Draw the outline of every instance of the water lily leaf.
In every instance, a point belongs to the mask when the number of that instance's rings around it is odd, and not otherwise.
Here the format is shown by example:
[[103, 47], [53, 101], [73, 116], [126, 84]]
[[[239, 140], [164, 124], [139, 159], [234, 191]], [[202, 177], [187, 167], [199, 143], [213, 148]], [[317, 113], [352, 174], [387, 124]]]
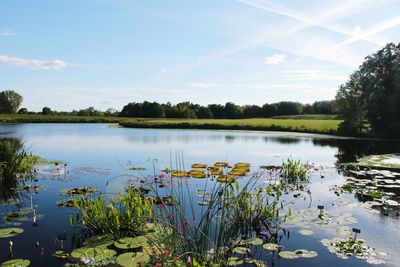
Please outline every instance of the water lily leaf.
[[213, 165], [216, 167], [227, 167], [228, 165], [228, 163], [226, 162], [217, 162]]
[[243, 264], [244, 264], [244, 260], [237, 257], [229, 257], [228, 260], [227, 265], [230, 266], [237, 266]]
[[250, 167], [250, 163], [239, 162], [239, 163], [234, 164], [235, 167], [240, 168], [249, 168]]
[[86, 257], [94, 258], [97, 253], [95, 248], [85, 247], [81, 247], [76, 249], [71, 252], [71, 257], [76, 259], [80, 259]]
[[143, 246], [147, 245], [147, 241], [148, 239], [144, 236], [138, 236], [136, 237], [128, 237], [122, 238], [114, 242], [114, 246], [121, 249], [127, 249], [143, 247]]
[[263, 240], [259, 238], [254, 238], [256, 237], [248, 239], [242, 241], [243, 244], [257, 245], [261, 245], [263, 244]]
[[196, 168], [203, 169], [207, 168], [207, 164], [203, 164], [195, 163], [196, 164], [192, 164], [191, 167], [192, 168]]
[[97, 253], [94, 258], [97, 260], [102, 260], [111, 258], [117, 254], [118, 253], [114, 250], [108, 249], [100, 249], [97, 247], [96, 246], [96, 251]]
[[52, 254], [55, 257], [62, 259], [68, 259], [70, 256], [70, 254], [68, 253], [63, 252], [65, 251], [56, 251], [56, 252]]
[[137, 253], [125, 253], [118, 256], [116, 260], [117, 260], [117, 263], [124, 267], [130, 267], [143, 266], [147, 264], [145, 263], [148, 263], [150, 259], [150, 256], [146, 254], [139, 252]]
[[310, 258], [317, 257], [318, 255], [318, 253], [314, 251], [310, 251], [303, 249], [298, 249], [300, 250], [295, 250], [294, 252], [297, 256], [305, 258]]
[[263, 261], [250, 258], [246, 258], [245, 261], [246, 264], [251, 264], [257, 267], [267, 267], [267, 266]]
[[296, 259], [302, 257], [300, 256], [293, 251], [281, 251], [280, 253], [279, 251], [279, 256], [286, 259]]
[[244, 247], [235, 247], [233, 250], [234, 253], [243, 254], [250, 254], [251, 252], [252, 251], [248, 248]]
[[278, 245], [273, 243], [267, 243], [263, 245], [263, 247], [264, 249], [274, 251], [278, 249]]
[[0, 229], [0, 238], [6, 238], [13, 237], [24, 232], [24, 230], [20, 228], [2, 228], [4, 229]]
[[95, 236], [87, 239], [83, 242], [84, 246], [89, 247], [97, 247], [97, 246], [106, 248], [108, 246], [112, 244], [114, 240], [113, 241], [113, 237], [111, 234], [107, 234], [105, 235]]
[[311, 230], [307, 229], [303, 229], [299, 230], [299, 233], [302, 235], [306, 236], [310, 236], [314, 234], [315, 233]]
[[14, 259], [5, 262], [1, 264], [1, 267], [26, 267], [30, 265], [30, 260], [26, 259]]

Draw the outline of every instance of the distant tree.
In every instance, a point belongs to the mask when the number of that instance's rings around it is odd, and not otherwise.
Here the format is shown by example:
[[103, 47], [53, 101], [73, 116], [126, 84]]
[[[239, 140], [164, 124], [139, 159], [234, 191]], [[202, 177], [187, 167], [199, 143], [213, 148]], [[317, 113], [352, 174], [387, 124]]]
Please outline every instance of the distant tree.
[[227, 102], [225, 105], [224, 110], [224, 117], [228, 119], [235, 119], [242, 118], [243, 116], [243, 109], [239, 106], [231, 102]]
[[[309, 115], [310, 113], [317, 114], [334, 114], [335, 112], [335, 101], [331, 100], [333, 101], [317, 101], [312, 104], [311, 108], [311, 112], [308, 112]], [[303, 113], [306, 113], [304, 110]]]
[[52, 115], [53, 113], [49, 107], [43, 107], [42, 110], [42, 115]]
[[8, 90], [0, 92], [0, 113], [12, 114], [16, 113], [23, 100], [23, 97], [14, 91], [12, 90]]
[[116, 109], [112, 108], [108, 108], [104, 113], [105, 116], [116, 116], [118, 115], [118, 111]]
[[27, 108], [22, 108], [20, 109], [19, 109], [17, 113], [20, 114], [28, 114], [28, 112]]
[[243, 116], [246, 118], [253, 118], [262, 117], [262, 108], [260, 106], [256, 105], [246, 105], [244, 106], [243, 107]]
[[277, 110], [278, 112], [277, 105], [273, 104], [270, 105], [266, 103], [266, 104], [263, 105], [261, 109], [262, 109], [262, 117], [271, 117], [277, 115]]
[[202, 119], [212, 119], [214, 118], [213, 114], [210, 109], [211, 108], [205, 107], [199, 107], [196, 114], [197, 118]]
[[340, 127], [341, 132], [360, 133], [368, 122], [373, 133], [378, 136], [400, 138], [400, 82], [400, 44], [389, 43], [382, 49], [366, 58], [363, 64], [351, 75], [349, 80], [344, 84], [340, 86], [336, 96], [336, 101], [338, 109], [341, 115], [345, 120]]
[[297, 102], [293, 102], [283, 101], [284, 102], [280, 102], [276, 103], [277, 107], [277, 115], [297, 115], [301, 113], [303, 108], [302, 104]]
[[224, 106], [223, 106], [219, 104], [211, 104], [208, 106], [213, 115], [215, 119], [219, 119], [224, 118]]

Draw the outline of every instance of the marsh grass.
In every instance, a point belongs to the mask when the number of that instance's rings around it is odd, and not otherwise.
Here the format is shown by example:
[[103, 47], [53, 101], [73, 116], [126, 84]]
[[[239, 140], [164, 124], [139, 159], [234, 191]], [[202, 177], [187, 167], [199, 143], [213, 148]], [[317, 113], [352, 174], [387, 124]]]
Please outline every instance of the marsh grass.
[[34, 166], [38, 161], [38, 157], [33, 156], [33, 155], [25, 150], [24, 145], [21, 139], [11, 138], [2, 138], [0, 141], [0, 195], [3, 200], [7, 200], [11, 198], [15, 197], [15, 189], [20, 186], [24, 184], [25, 180], [33, 178], [34, 174]]

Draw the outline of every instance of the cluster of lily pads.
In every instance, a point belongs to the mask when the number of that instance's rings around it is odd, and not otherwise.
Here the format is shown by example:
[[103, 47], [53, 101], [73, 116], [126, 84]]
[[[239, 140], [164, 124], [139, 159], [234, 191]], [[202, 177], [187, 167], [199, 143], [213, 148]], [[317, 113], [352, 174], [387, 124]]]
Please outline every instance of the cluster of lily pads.
[[324, 239], [320, 242], [327, 247], [330, 252], [336, 254], [339, 258], [343, 259], [347, 259], [352, 256], [355, 256], [356, 258], [365, 260], [371, 264], [382, 264], [385, 262], [377, 257], [380, 255], [385, 257], [386, 253], [379, 253], [373, 248], [366, 245], [364, 239], [346, 238], [342, 239], [338, 238], [335, 238], [331, 240], [327, 239]]
[[362, 169], [352, 169], [347, 172], [346, 183], [340, 186], [335, 185], [329, 189], [339, 196], [344, 193], [354, 193], [359, 200], [366, 203], [370, 207], [379, 210], [384, 215], [391, 215], [400, 216], [400, 207], [398, 191], [400, 187], [400, 173], [392, 170]]
[[231, 183], [235, 181], [239, 177], [246, 176], [250, 171], [250, 164], [242, 162], [243, 163], [237, 163], [233, 165], [235, 166], [231, 166], [226, 162], [216, 162], [213, 166], [209, 166], [206, 164], [202, 164], [198, 163], [192, 164], [192, 168], [190, 171], [172, 170], [166, 170], [174, 177], [182, 177], [180, 178], [189, 177], [201, 179], [209, 177], [216, 178], [217, 182], [224, 183]]

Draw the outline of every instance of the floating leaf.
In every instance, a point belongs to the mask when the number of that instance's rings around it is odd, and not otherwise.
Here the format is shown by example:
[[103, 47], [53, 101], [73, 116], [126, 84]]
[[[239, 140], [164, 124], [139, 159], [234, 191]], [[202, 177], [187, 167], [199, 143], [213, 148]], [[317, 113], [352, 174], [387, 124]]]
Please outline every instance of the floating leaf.
[[192, 163], [191, 168], [197, 168], [204, 169], [208, 167], [206, 166], [208, 165], [204, 164], [194, 163], [196, 164], [193, 164]]
[[233, 250], [234, 253], [243, 254], [250, 254], [251, 252], [252, 251], [248, 248], [244, 247], [235, 247]]
[[1, 264], [1, 267], [26, 267], [30, 265], [30, 260], [26, 259], [14, 259], [5, 262]]
[[4, 229], [0, 229], [0, 238], [6, 238], [13, 237], [24, 232], [24, 230], [20, 228], [2, 228]]
[[306, 236], [310, 236], [314, 234], [315, 233], [311, 230], [307, 229], [303, 229], [299, 230], [299, 233], [302, 235]]
[[139, 236], [135, 237], [128, 237], [122, 238], [114, 242], [114, 246], [121, 249], [127, 249], [143, 247], [143, 246], [147, 245], [147, 238], [144, 236]]
[[244, 260], [237, 257], [229, 257], [228, 260], [227, 265], [230, 266], [237, 266], [243, 264], [244, 264]]
[[254, 238], [256, 237], [248, 239], [242, 241], [241, 243], [243, 244], [256, 245], [254, 246], [258, 245], [262, 245], [263, 244], [263, 240], [259, 238]]
[[52, 254], [55, 257], [62, 259], [68, 259], [70, 256], [70, 254], [68, 253], [63, 252], [65, 251], [56, 251], [56, 252]]
[[280, 253], [279, 251], [279, 256], [286, 259], [296, 259], [302, 257], [298, 255], [293, 251], [281, 251]]
[[137, 253], [126, 253], [122, 254], [117, 257], [117, 263], [124, 267], [128, 267], [145, 266], [150, 260], [150, 256], [146, 254], [139, 252]]
[[267, 243], [263, 245], [263, 247], [264, 249], [273, 251], [278, 250], [278, 246], [279, 247], [277, 244], [271, 243]]

